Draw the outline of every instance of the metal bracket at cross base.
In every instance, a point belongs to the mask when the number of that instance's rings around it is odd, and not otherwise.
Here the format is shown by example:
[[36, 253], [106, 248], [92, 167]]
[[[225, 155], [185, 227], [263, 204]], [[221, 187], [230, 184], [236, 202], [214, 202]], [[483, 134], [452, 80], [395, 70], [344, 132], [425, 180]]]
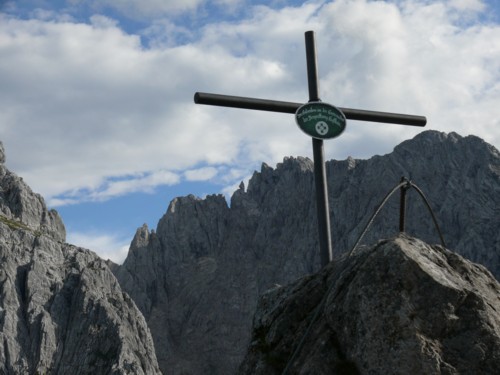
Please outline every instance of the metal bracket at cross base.
[[[312, 139], [313, 149], [314, 169], [318, 223], [321, 266], [327, 265], [333, 259], [331, 236], [325, 161], [324, 154], [323, 139], [314, 137]], [[222, 95], [197, 92], [194, 96], [195, 104], [202, 104], [247, 109], [287, 113], [297, 113], [298, 109], [305, 104], [253, 98]], [[420, 116], [372, 111], [337, 107], [346, 119], [406, 125], [422, 127], [426, 125], [426, 117]], [[309, 103], [320, 102], [319, 93], [319, 85], [314, 31], [306, 31], [305, 36], [309, 97]]]

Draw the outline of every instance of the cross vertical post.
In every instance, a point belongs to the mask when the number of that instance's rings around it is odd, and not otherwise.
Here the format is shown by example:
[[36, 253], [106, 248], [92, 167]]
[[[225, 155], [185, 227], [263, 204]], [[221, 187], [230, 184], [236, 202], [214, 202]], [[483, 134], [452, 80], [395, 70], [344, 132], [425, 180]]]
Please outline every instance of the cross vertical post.
[[[332, 247], [330, 221], [327, 183], [323, 139], [312, 138], [315, 185], [318, 225], [321, 267], [325, 267], [332, 259]], [[309, 94], [309, 102], [315, 102], [320, 101], [319, 94], [319, 86], [315, 40], [314, 31], [307, 31], [305, 35], [307, 70]]]

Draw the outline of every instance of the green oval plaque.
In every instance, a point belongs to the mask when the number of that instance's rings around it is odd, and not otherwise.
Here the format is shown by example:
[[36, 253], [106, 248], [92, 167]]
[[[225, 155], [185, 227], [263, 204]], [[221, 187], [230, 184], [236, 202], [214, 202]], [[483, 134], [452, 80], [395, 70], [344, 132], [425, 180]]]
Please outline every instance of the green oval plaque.
[[339, 109], [332, 105], [321, 102], [310, 102], [299, 107], [296, 112], [295, 115], [296, 122], [302, 131], [314, 138], [323, 139], [328, 139], [337, 137], [345, 130], [346, 122], [346, 117]]

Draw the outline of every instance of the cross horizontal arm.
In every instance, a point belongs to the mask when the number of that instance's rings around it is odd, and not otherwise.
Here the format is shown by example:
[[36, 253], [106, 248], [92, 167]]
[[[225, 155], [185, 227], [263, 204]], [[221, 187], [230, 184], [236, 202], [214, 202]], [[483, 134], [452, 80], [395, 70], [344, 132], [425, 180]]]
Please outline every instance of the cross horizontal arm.
[[[196, 92], [194, 96], [194, 103], [201, 104], [248, 109], [287, 113], [294, 114], [303, 103], [297, 103], [244, 97], [232, 96], [208, 93]], [[347, 119], [354, 120], [398, 124], [405, 125], [418, 126], [422, 127], [426, 125], [426, 117], [420, 116], [401, 114], [382, 112], [336, 107], [343, 112]]]
[[194, 96], [194, 102], [197, 104], [202, 104], [219, 106], [266, 111], [289, 113], [294, 114], [296, 111], [302, 104], [298, 103], [278, 101], [273, 100], [250, 98], [246, 97], [232, 96], [208, 93], [196, 92]]

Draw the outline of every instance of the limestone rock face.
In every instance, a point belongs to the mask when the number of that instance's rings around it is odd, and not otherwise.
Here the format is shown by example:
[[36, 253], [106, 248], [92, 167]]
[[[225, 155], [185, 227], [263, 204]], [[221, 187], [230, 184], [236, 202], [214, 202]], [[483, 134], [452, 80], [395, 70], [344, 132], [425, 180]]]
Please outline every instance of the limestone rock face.
[[18, 221], [19, 225], [49, 235], [57, 241], [65, 241], [66, 234], [64, 225], [56, 210], [48, 210], [42, 197], [31, 190], [20, 177], [9, 171], [3, 164], [5, 161], [5, 154], [3, 144], [0, 144], [0, 213], [4, 220]]
[[0, 164], [4, 164], [6, 159], [5, 157], [5, 153], [3, 144], [0, 140]]
[[320, 273], [306, 277], [289, 286], [272, 289], [262, 296], [254, 318], [252, 340], [239, 374], [264, 375], [281, 374], [286, 367], [289, 374], [431, 374], [497, 374], [500, 361], [500, 284], [484, 267], [470, 262], [458, 255], [439, 246], [432, 246], [403, 234], [391, 240], [381, 242], [370, 248], [366, 247], [349, 257], [344, 257], [326, 267]]
[[41, 197], [33, 192], [16, 176], [0, 165], [0, 359], [0, 374], [160, 374], [152, 338], [144, 318], [131, 298], [123, 292], [118, 282], [104, 261], [91, 251], [64, 243], [64, 227], [55, 211], [48, 211]]
[[[143, 313], [153, 334], [160, 369], [169, 374], [224, 374], [233, 375], [244, 355], [251, 330], [251, 323], [258, 296], [275, 283], [286, 283], [314, 270], [316, 254], [305, 249], [315, 245], [315, 237], [307, 232], [316, 230], [313, 222], [302, 221], [313, 205], [309, 200], [304, 207], [303, 198], [313, 187], [312, 174], [302, 181], [299, 177], [313, 166], [310, 159], [285, 159], [282, 169], [277, 171], [263, 164], [261, 174], [255, 174], [247, 192], [240, 190], [233, 195], [230, 209], [223, 195], [214, 195], [202, 200], [193, 196], [181, 197], [172, 201], [165, 216], [160, 220], [156, 232], [151, 232], [144, 226], [137, 231], [126, 260], [121, 267], [115, 267], [114, 271], [123, 288], [132, 296]], [[297, 210], [295, 215], [288, 215], [292, 206]], [[274, 199], [284, 191], [280, 200]], [[289, 190], [292, 183], [295, 189]]]
[[[252, 319], [260, 295], [277, 284], [284, 285], [320, 269], [312, 161], [306, 158], [286, 158], [275, 169], [263, 164], [260, 172], [255, 172], [246, 190], [243, 185], [233, 194], [229, 207], [223, 196], [209, 196], [204, 199], [188, 196], [174, 199], [154, 232], [143, 226], [138, 230], [123, 266], [114, 267], [114, 271], [122, 286], [132, 297], [145, 316], [154, 338], [160, 368], [168, 374], [234, 374], [244, 355], [250, 339]], [[400, 145], [390, 154], [365, 160], [329, 161], [327, 166], [333, 245], [336, 258], [350, 250], [377, 206], [403, 176], [408, 177], [424, 191], [436, 214], [448, 247], [473, 261], [486, 265], [496, 277], [500, 279], [500, 154], [495, 148], [476, 137], [427, 131]], [[407, 199], [407, 232], [430, 243], [438, 243], [439, 239], [428, 211], [415, 191], [410, 190]], [[364, 245], [398, 233], [399, 196], [388, 201], [365, 238]]]

